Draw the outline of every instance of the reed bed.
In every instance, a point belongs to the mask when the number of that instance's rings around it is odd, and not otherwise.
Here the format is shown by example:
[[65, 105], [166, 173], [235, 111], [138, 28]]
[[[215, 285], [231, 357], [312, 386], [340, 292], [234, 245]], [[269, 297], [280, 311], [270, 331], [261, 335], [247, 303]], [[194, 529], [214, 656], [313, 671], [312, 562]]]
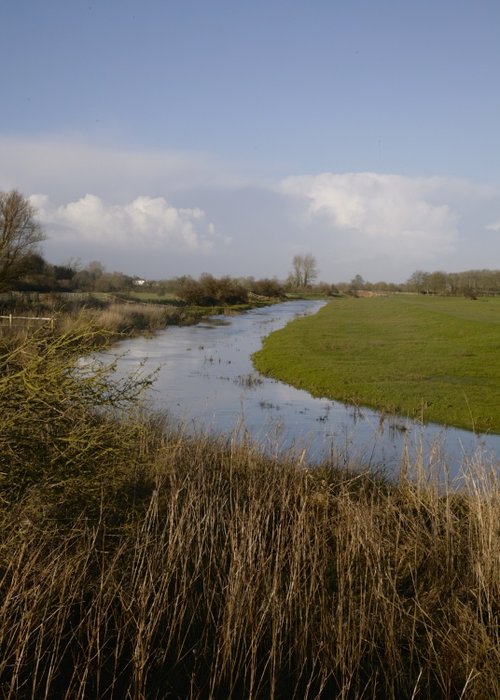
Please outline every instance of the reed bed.
[[[319, 468], [308, 468], [293, 454], [272, 457], [232, 436], [218, 439], [189, 434], [163, 417], [143, 414], [134, 398], [138, 390], [120, 392], [121, 382], [113, 379], [112, 368], [102, 368], [96, 381], [71, 370], [72, 347], [82, 342], [69, 335], [57, 341], [39, 334], [19, 348], [6, 348], [0, 359], [0, 399], [6, 411], [1, 435], [0, 580], [0, 685], [2, 698], [376, 698], [492, 698], [500, 696], [500, 495], [498, 466], [477, 458], [464, 463], [461, 483], [447, 484], [441, 477], [445, 465], [405, 464], [398, 482], [393, 484], [368, 471], [342, 469], [334, 459]], [[43, 383], [34, 386], [34, 363], [43, 358], [36, 371], [53, 373], [39, 404], [40, 430], [27, 431], [37, 412], [24, 416]], [[57, 388], [69, 373], [72, 390], [67, 404]], [[66, 445], [73, 458], [64, 471]], [[96, 411], [94, 388], [103, 398]], [[124, 399], [120, 408], [106, 396]], [[6, 398], [13, 389], [17, 398], [9, 403]]]
[[[60, 302], [58, 299], [52, 306], [46, 303], [29, 312], [39, 316], [49, 313], [54, 320], [54, 324], [60, 334], [68, 332], [76, 325], [93, 328], [104, 332], [105, 340], [109, 340], [110, 333], [116, 336], [128, 336], [158, 331], [170, 325], [190, 325], [200, 320], [207, 313], [206, 309], [179, 307], [173, 305], [110, 301], [86, 297], [82, 300]], [[35, 323], [19, 318], [16, 310], [12, 326], [7, 320], [0, 324], [0, 338], [24, 337], [33, 333]]]
[[192, 322], [188, 315], [181, 309], [174, 306], [134, 303], [113, 303], [101, 309], [88, 309], [80, 310], [76, 316], [63, 317], [61, 321], [66, 329], [70, 329], [75, 324], [75, 319], [79, 322], [90, 323], [94, 328], [118, 335], [129, 335], [151, 331], [161, 330], [168, 325], [181, 324], [187, 322]]

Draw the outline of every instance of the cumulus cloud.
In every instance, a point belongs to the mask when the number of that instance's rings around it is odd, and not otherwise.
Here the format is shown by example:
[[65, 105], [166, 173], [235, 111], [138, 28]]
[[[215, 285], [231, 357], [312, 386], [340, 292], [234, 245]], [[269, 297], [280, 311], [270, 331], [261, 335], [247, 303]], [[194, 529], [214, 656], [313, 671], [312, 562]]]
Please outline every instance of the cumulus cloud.
[[352, 173], [346, 174], [324, 173], [316, 176], [289, 177], [281, 183], [281, 189], [291, 196], [301, 198], [304, 203], [307, 225], [313, 226], [319, 218], [329, 223], [332, 232], [350, 234], [372, 249], [378, 249], [391, 256], [407, 255], [431, 258], [451, 253], [455, 247], [457, 239], [457, 217], [446, 201], [437, 202], [438, 180], [372, 173]]
[[110, 204], [94, 194], [86, 194], [83, 198], [59, 206], [53, 205], [47, 195], [32, 195], [30, 200], [37, 210], [37, 217], [51, 237], [55, 236], [60, 241], [75, 240], [94, 243], [107, 247], [132, 249], [145, 246], [150, 249], [160, 249], [168, 246], [184, 250], [200, 252], [209, 250], [213, 247], [216, 234], [214, 224], [207, 220], [205, 212], [199, 208], [175, 208], [162, 197], [139, 196], [127, 204]]
[[101, 260], [111, 268], [157, 278], [208, 271], [218, 275], [222, 274], [287, 277], [294, 253], [313, 253], [318, 259], [321, 278], [330, 281], [346, 280], [359, 273], [368, 280], [404, 281], [415, 269], [456, 270], [490, 266], [500, 255], [500, 185], [481, 183], [443, 177], [416, 177], [365, 172], [357, 173], [283, 174], [281, 179], [254, 164], [225, 161], [213, 154], [148, 151], [88, 144], [71, 138], [18, 139], [0, 135], [0, 190], [16, 188], [28, 196], [43, 191], [32, 198], [48, 237], [42, 249], [49, 260], [56, 262], [72, 257]]

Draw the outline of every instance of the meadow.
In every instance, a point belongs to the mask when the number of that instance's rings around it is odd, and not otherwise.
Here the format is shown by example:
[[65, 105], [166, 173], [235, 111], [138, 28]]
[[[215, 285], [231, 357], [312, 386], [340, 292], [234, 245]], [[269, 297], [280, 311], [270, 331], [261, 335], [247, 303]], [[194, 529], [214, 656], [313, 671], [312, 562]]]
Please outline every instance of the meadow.
[[485, 297], [475, 300], [465, 298], [402, 294], [367, 298], [344, 297], [333, 300], [315, 316], [297, 320], [265, 339], [263, 349], [253, 357], [257, 370], [317, 395], [357, 405], [376, 408], [383, 412], [483, 432], [500, 432], [500, 298]]

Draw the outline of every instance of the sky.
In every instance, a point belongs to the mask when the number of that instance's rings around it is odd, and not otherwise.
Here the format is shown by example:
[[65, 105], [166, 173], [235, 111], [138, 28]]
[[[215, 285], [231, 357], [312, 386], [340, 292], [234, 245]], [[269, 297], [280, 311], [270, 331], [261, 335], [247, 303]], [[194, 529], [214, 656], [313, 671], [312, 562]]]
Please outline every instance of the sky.
[[448, 272], [500, 266], [500, 2], [495, 0], [214, 0], [3, 0], [1, 4], [0, 81], [0, 192], [16, 188], [32, 201], [47, 237], [41, 252], [50, 263], [102, 261], [106, 268], [153, 280], [200, 274], [287, 278], [294, 254], [314, 254], [321, 279], [327, 282], [349, 281], [357, 274], [370, 281], [404, 282], [416, 270]]

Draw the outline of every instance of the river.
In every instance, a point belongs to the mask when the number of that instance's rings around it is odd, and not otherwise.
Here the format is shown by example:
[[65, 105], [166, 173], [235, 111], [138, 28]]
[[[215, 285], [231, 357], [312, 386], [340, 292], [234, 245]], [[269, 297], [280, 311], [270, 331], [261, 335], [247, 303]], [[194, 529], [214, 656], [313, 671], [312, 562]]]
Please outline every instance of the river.
[[325, 302], [300, 300], [257, 309], [233, 317], [219, 316], [194, 326], [168, 328], [150, 337], [138, 337], [119, 343], [118, 372], [124, 373], [134, 369], [143, 361], [145, 372], [159, 367], [158, 376], [148, 396], [154, 408], [166, 412], [190, 429], [219, 434], [247, 435], [271, 452], [291, 449], [314, 462], [335, 455], [345, 464], [361, 462], [386, 471], [397, 471], [404, 451], [409, 452], [414, 460], [417, 454], [423, 455], [425, 462], [445, 462], [453, 475], [457, 475], [463, 462], [481, 454], [481, 458], [496, 463], [500, 456], [500, 435], [477, 435], [466, 431], [429, 424], [425, 426], [398, 416], [385, 417], [373, 410], [351, 406], [324, 398], [313, 398], [306, 392], [258, 374], [253, 367], [250, 356], [261, 347], [263, 337], [280, 328], [296, 317], [315, 313]]

